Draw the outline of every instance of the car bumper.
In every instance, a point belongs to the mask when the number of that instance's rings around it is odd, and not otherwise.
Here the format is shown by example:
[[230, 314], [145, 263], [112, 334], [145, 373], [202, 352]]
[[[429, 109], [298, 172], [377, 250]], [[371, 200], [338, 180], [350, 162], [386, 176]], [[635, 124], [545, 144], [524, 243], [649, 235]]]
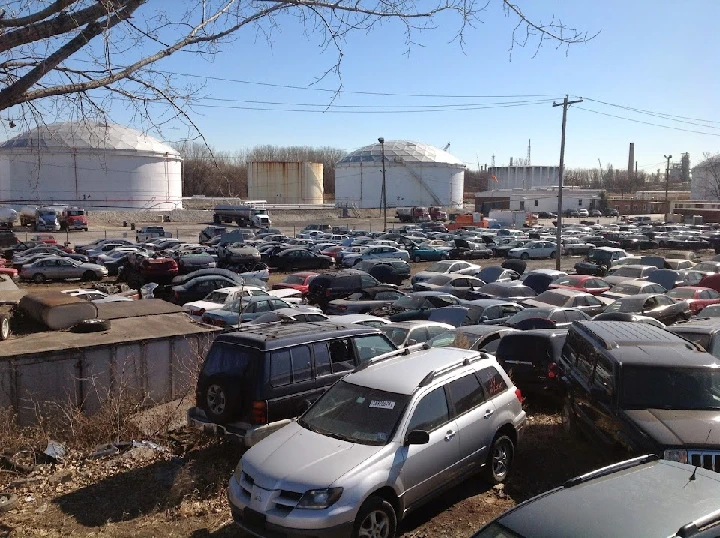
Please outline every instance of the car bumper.
[[234, 475], [229, 482], [227, 493], [233, 519], [236, 524], [245, 531], [254, 536], [262, 538], [310, 537], [317, 538], [345, 538], [351, 535], [354, 522], [354, 517], [349, 507], [340, 507], [336, 505], [324, 510], [291, 510], [288, 514], [279, 515], [263, 514], [254, 510], [256, 521], [249, 521], [246, 516], [247, 510], [251, 510], [249, 503], [249, 496], [240, 486]]
[[263, 439], [291, 422], [289, 418], [265, 425], [245, 427], [235, 424], [220, 425], [209, 420], [203, 410], [197, 407], [191, 407], [187, 412], [187, 422], [189, 426], [208, 434], [232, 437], [248, 448], [258, 443]]

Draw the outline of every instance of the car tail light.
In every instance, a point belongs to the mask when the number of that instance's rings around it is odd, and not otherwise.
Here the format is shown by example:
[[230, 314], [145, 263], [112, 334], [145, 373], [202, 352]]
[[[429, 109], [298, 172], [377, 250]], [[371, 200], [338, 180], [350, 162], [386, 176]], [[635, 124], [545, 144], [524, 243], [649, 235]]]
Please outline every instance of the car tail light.
[[553, 379], [557, 378], [558, 374], [557, 364], [553, 362], [548, 366], [547, 375], [548, 379]]
[[326, 289], [325, 293], [326, 297], [330, 297], [331, 295], [331, 289], [329, 288], [327, 289]]
[[347, 308], [345, 305], [336, 305], [335, 308], [340, 311], [344, 311], [348, 309]]
[[258, 425], [267, 423], [267, 405], [266, 401], [253, 401], [251, 409], [251, 423]]
[[524, 399], [522, 395], [521, 390], [518, 388], [515, 389], [515, 394], [520, 403], [523, 403]]
[[180, 300], [180, 295], [178, 291], [175, 291], [174, 293], [174, 297], [176, 300]]

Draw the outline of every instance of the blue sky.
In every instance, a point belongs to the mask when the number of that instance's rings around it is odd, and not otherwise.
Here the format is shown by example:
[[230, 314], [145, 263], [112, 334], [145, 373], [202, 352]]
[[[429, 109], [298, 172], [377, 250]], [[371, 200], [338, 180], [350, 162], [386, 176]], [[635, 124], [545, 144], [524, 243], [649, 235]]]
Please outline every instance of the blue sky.
[[[517, 19], [503, 15], [499, 2], [492, 0], [483, 23], [467, 31], [464, 50], [453, 40], [459, 24], [451, 16], [438, 18], [438, 28], [413, 35], [417, 45], [407, 54], [402, 25], [388, 20], [369, 33], [352, 34], [343, 45], [342, 92], [333, 105], [361, 105], [360, 113], [335, 113], [343, 108], [322, 112], [332, 98], [328, 92], [279, 88], [221, 80], [208, 81], [201, 94], [221, 101], [203, 100], [190, 114], [212, 147], [231, 151], [263, 144], [285, 145], [334, 146], [349, 150], [375, 142], [376, 138], [416, 140], [442, 147], [450, 142], [449, 151], [472, 167], [490, 162], [493, 154], [498, 165], [506, 165], [510, 157], [525, 157], [529, 138], [532, 142], [532, 162], [538, 166], [558, 163], [561, 111], [548, 101], [567, 94], [592, 98], [569, 110], [566, 165], [570, 167], [596, 167], [599, 162], [625, 168], [629, 141], [634, 143], [640, 168], [650, 172], [663, 167], [663, 155], [689, 152], [692, 163], [699, 163], [704, 152], [720, 152], [720, 63], [719, 0], [604, 0], [517, 0], [530, 16], [547, 21], [553, 14], [569, 25], [600, 35], [590, 42], [558, 50], [549, 42], [533, 59], [534, 44], [509, 54], [510, 36]], [[333, 51], [322, 52], [318, 38], [306, 35], [300, 23], [288, 17], [272, 36], [272, 47], [252, 31], [240, 35], [210, 62], [189, 54], [178, 54], [156, 65], [158, 69], [174, 72], [177, 82], [201, 82], [204, 76], [307, 87], [336, 61]], [[661, 113], [705, 120], [700, 127], [597, 103], [597, 100]], [[698, 134], [642, 124], [594, 113], [589, 110], [682, 129], [696, 130], [711, 134]], [[186, 137], [186, 127], [169, 124], [161, 135], [166, 141]], [[538, 98], [412, 97], [408, 94], [463, 96], [489, 95], [506, 96], [533, 94]], [[411, 113], [372, 113], [436, 105], [439, 111]], [[488, 109], [456, 111], [442, 109], [459, 102], [470, 108], [494, 105]], [[129, 124], [127, 113], [119, 106], [112, 111], [113, 120]], [[330, 76], [314, 87], [337, 89], [339, 80]], [[518, 101], [546, 102], [515, 107], [498, 107], [498, 103]], [[351, 94], [367, 90], [397, 95], [374, 96]], [[243, 110], [231, 106], [271, 108], [267, 110]], [[311, 113], [287, 111], [299, 108], [317, 110]], [[255, 104], [242, 101], [266, 101], [283, 104]]]

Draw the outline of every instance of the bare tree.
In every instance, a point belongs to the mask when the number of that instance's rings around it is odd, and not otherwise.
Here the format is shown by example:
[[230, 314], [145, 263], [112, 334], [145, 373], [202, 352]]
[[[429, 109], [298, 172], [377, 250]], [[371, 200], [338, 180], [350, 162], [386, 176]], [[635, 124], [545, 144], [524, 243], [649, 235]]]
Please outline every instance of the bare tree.
[[[455, 13], [457, 22], [457, 40], [462, 46], [466, 31], [480, 21], [491, 3], [502, 4], [507, 17], [518, 21], [511, 37], [510, 52], [517, 46], [541, 46], [547, 42], [566, 47], [586, 41], [594, 36], [565, 25], [554, 17], [548, 22], [528, 19], [516, 1], [506, 0], [285, 0], [175, 0], [168, 2], [145, 0], [7, 0], [0, 12], [0, 110], [8, 110], [10, 122], [17, 119], [28, 124], [39, 123], [49, 116], [106, 119], [114, 99], [123, 99], [125, 106], [132, 106], [140, 118], [160, 132], [163, 123], [179, 117], [197, 134], [190, 113], [192, 102], [198, 97], [201, 87], [179, 85], [175, 78], [154, 68], [156, 63], [179, 52], [209, 57], [224, 49], [242, 32], [252, 32], [272, 43], [273, 32], [294, 19], [305, 27], [309, 39], [318, 39], [323, 47], [336, 51], [336, 62], [318, 78], [331, 74], [340, 76], [344, 40], [349, 33], [370, 31], [383, 20], [392, 19], [400, 22], [405, 33], [407, 47], [413, 46], [415, 32], [433, 28], [440, 15]], [[168, 105], [160, 115], [153, 106], [156, 102]], [[343, 86], [338, 77], [338, 90]]]
[[713, 155], [709, 153], [704, 153], [704, 161], [698, 165], [693, 169], [693, 173], [691, 193], [693, 199], [710, 200], [720, 200], [720, 154]]

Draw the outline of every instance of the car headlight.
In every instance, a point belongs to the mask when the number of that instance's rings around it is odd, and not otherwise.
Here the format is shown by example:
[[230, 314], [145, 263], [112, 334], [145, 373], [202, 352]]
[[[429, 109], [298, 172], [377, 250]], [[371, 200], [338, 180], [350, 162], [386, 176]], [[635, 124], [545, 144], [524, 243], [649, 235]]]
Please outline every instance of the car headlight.
[[239, 482], [240, 482], [242, 474], [242, 459], [240, 459], [235, 469], [234, 474], [235, 479]]
[[342, 494], [343, 488], [328, 488], [326, 489], [308, 490], [301, 498], [296, 506], [297, 508], [314, 509], [323, 509], [327, 508], [336, 502]]
[[666, 449], [663, 456], [665, 460], [674, 461], [682, 463], [688, 463], [688, 459], [687, 450], [683, 449]]

